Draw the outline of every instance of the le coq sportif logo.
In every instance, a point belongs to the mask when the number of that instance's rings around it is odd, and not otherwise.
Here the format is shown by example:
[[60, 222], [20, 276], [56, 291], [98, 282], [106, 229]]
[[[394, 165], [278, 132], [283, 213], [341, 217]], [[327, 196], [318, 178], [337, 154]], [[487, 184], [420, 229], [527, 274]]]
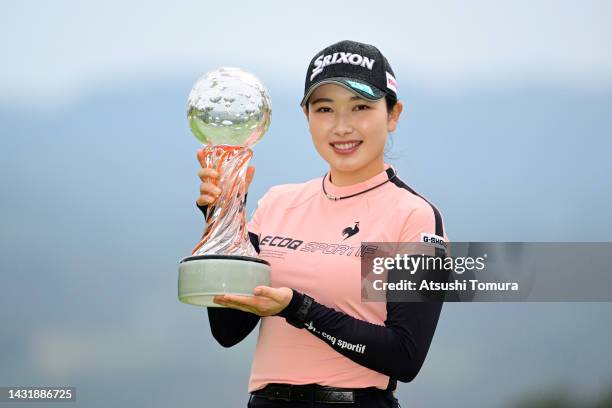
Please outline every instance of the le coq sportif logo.
[[359, 232], [359, 221], [356, 221], [353, 227], [350, 226], [343, 229], [342, 234], [344, 236], [344, 240], [345, 240], [355, 235]]

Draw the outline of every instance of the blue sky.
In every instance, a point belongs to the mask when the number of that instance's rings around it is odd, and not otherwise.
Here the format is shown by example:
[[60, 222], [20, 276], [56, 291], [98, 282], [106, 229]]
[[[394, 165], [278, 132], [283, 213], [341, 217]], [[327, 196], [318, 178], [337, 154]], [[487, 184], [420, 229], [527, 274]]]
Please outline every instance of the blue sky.
[[348, 38], [373, 43], [381, 48], [395, 68], [400, 86], [423, 86], [443, 93], [458, 89], [511, 86], [526, 82], [552, 85], [560, 88], [599, 89], [612, 85], [612, 55], [608, 41], [612, 34], [609, 22], [612, 4], [606, 1], [441, 1], [437, 2], [389, 1], [382, 5], [366, 1], [232, 2], [230, 6], [223, 2], [183, 1], [118, 1], [96, 2], [75, 0], [52, 2], [10, 2], [4, 5], [0, 20], [3, 63], [0, 69], [0, 100], [9, 103], [45, 105], [70, 100], [115, 78], [156, 80], [178, 73], [196, 77], [211, 60], [248, 68], [262, 76], [292, 85], [301, 83], [309, 58], [326, 44]]

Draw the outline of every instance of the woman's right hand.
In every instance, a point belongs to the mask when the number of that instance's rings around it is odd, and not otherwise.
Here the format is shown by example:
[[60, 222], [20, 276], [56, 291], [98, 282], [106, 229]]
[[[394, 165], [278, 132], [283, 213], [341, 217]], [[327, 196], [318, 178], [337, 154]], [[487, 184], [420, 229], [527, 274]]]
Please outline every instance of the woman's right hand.
[[[197, 204], [200, 206], [205, 206], [214, 203], [218, 198], [222, 191], [222, 190], [218, 185], [220, 174], [213, 169], [206, 166], [204, 154], [204, 150], [200, 149], [197, 153], [198, 160], [202, 168], [199, 170], [198, 175], [201, 181], [200, 188], [200, 194], [197, 200]], [[253, 178], [255, 169], [252, 165], [247, 168], [246, 179], [246, 190], [247, 192]]]

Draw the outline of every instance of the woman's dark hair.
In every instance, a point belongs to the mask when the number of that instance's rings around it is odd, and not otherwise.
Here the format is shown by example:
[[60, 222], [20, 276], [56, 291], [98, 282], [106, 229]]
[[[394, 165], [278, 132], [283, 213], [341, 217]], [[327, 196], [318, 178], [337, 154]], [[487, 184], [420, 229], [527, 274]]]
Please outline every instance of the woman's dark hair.
[[[384, 150], [384, 155], [385, 159], [389, 160], [393, 160], [398, 159], [398, 156], [394, 156], [391, 151], [393, 144], [393, 135], [390, 133]], [[385, 97], [388, 115], [392, 111], [398, 100], [395, 96], [388, 94]]]
[[388, 94], [385, 97], [386, 104], [387, 108], [387, 112], [390, 113], [396, 104], [397, 103], [397, 99], [395, 96]]

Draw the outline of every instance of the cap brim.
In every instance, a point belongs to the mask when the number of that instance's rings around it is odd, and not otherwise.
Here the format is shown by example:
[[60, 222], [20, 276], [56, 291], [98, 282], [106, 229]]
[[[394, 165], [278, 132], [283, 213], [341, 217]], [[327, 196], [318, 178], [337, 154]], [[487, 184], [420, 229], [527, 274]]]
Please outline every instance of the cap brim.
[[385, 96], [387, 93], [376, 87], [359, 80], [353, 78], [339, 77], [335, 77], [333, 78], [328, 78], [314, 84], [310, 87], [300, 103], [300, 106], [304, 106], [313, 92], [320, 86], [326, 84], [335, 84], [343, 87], [364, 99], [375, 101], [379, 100]]

